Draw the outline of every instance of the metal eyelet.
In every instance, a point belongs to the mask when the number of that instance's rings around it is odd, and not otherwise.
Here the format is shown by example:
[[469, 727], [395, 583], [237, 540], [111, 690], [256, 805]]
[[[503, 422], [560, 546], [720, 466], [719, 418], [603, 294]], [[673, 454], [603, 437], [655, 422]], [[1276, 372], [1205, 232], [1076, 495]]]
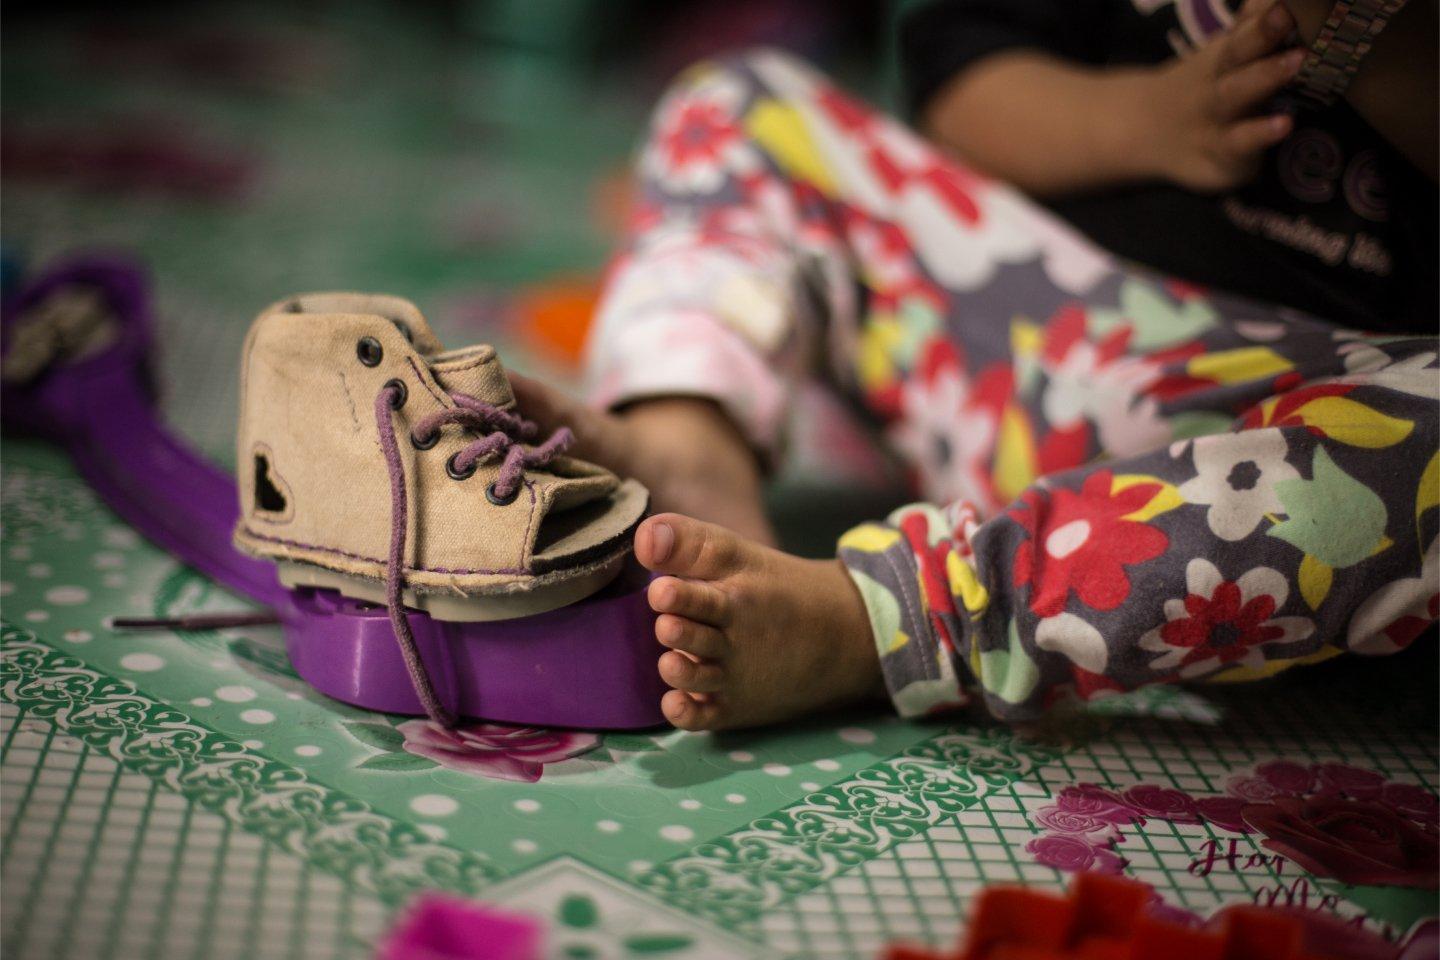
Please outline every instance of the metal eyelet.
[[413, 433], [410, 434], [410, 441], [414, 449], [419, 450], [428, 450], [432, 448], [437, 444], [440, 437], [440, 431], [437, 429], [431, 431], [426, 437], [418, 437]]
[[408, 389], [403, 381], [397, 378], [393, 378], [385, 383], [383, 389], [389, 390], [393, 388], [396, 392], [392, 396], [390, 402], [391, 408], [397, 410], [403, 407], [407, 401], [408, 397]]
[[446, 471], [449, 477], [455, 480], [460, 481], [467, 479], [475, 473], [478, 463], [473, 460], [466, 470], [460, 471], [456, 466], [456, 461], [462, 451], [458, 451], [446, 461]]
[[519, 494], [520, 488], [518, 484], [509, 496], [502, 498], [495, 491], [495, 483], [492, 483], [486, 487], [485, 493], [488, 500], [493, 504], [499, 506], [506, 506], [514, 502], [517, 498]]
[[383, 349], [379, 341], [373, 337], [367, 336], [359, 340], [356, 348], [357, 356], [361, 363], [369, 367], [379, 366], [383, 358]]

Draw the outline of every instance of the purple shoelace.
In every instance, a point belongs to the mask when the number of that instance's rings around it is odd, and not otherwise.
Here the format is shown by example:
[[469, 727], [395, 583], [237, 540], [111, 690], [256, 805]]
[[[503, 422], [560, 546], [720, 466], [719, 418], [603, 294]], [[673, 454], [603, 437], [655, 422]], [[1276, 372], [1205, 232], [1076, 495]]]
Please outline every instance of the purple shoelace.
[[[534, 423], [466, 394], [450, 393], [454, 406], [424, 416], [413, 426], [411, 435], [418, 447], [429, 447], [440, 428], [453, 423], [482, 434], [452, 457], [450, 464], [455, 474], [466, 475], [482, 460], [503, 454], [500, 470], [489, 491], [496, 503], [508, 503], [518, 496], [525, 470], [547, 464], [574, 440], [569, 428], [560, 427], [540, 445], [526, 446], [520, 441], [534, 437], [539, 429]], [[386, 462], [391, 488], [391, 537], [386, 569], [386, 604], [394, 634], [413, 685], [429, 719], [444, 726], [453, 726], [457, 718], [441, 703], [421, 658], [403, 606], [404, 568], [408, 520], [408, 506], [403, 466], [392, 417], [404, 394], [389, 383], [377, 395], [374, 409], [380, 442]]]

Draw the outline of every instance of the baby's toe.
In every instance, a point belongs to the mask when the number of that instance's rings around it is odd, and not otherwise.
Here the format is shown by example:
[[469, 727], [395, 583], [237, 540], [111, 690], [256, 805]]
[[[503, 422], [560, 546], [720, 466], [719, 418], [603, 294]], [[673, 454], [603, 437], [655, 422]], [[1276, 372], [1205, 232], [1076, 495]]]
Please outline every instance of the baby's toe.
[[696, 661], [685, 654], [675, 651], [668, 651], [659, 658], [658, 665], [660, 676], [668, 685], [681, 690], [702, 693], [710, 693], [720, 690], [724, 680], [723, 668], [715, 664]]
[[668, 613], [659, 616], [656, 621], [655, 631], [657, 640], [666, 647], [692, 654], [701, 658], [716, 659], [722, 656], [728, 648], [724, 635], [714, 627]]
[[636, 556], [645, 567], [655, 572], [672, 574], [693, 579], [711, 580], [721, 578], [743, 565], [746, 553], [759, 549], [728, 529], [678, 514], [668, 513], [648, 518], [637, 531], [635, 542]]
[[714, 729], [720, 721], [721, 713], [720, 706], [712, 700], [701, 701], [683, 691], [671, 690], [662, 697], [661, 704], [662, 712], [672, 725], [682, 730], [693, 731]]
[[704, 582], [688, 581], [669, 576], [656, 579], [648, 587], [647, 596], [653, 610], [662, 614], [671, 614], [712, 626], [724, 626], [729, 614], [729, 602], [726, 594], [712, 585]]

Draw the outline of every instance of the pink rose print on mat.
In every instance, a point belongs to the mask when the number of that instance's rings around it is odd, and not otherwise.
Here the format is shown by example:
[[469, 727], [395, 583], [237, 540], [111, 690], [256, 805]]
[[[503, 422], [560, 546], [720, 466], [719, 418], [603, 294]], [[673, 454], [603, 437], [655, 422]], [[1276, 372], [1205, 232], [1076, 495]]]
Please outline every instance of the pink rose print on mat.
[[1413, 784], [1399, 783], [1386, 783], [1379, 794], [1381, 802], [1398, 813], [1423, 824], [1435, 825], [1440, 817], [1440, 802], [1434, 794], [1422, 787]]
[[1091, 784], [1081, 784], [1065, 788], [1057, 798], [1057, 808], [1062, 811], [1078, 814], [1085, 814], [1114, 825], [1127, 825], [1136, 821], [1138, 817], [1137, 811], [1113, 792]]
[[1243, 812], [1246, 802], [1236, 797], [1216, 796], [1195, 799], [1195, 811], [1201, 819], [1222, 830], [1238, 833], [1249, 833], [1251, 828], [1243, 820]]
[[417, 719], [400, 724], [397, 728], [404, 737], [403, 749], [410, 754], [430, 759], [444, 767], [493, 779], [534, 782], [541, 778], [544, 765], [578, 756], [598, 746], [599, 737], [590, 733], [477, 723], [446, 729], [430, 721]]
[[1196, 811], [1196, 802], [1190, 795], [1178, 790], [1163, 788], [1148, 784], [1142, 784], [1126, 789], [1122, 798], [1142, 815], [1177, 823], [1195, 823], [1200, 821]]
[[1055, 834], [1041, 837], [1029, 842], [1026, 848], [1035, 858], [1037, 862], [1066, 872], [1090, 871], [1116, 875], [1122, 874], [1126, 861], [1107, 847], [1093, 845], [1075, 837], [1064, 834]]
[[545, 765], [576, 757], [597, 747], [602, 741], [597, 734], [473, 722], [448, 730], [427, 720], [409, 719], [394, 725], [383, 720], [342, 722], [345, 733], [361, 743], [376, 750], [357, 764], [357, 769], [390, 772], [427, 770], [440, 766], [481, 777], [526, 782], [539, 781]]
[[1041, 807], [1031, 815], [1031, 821], [1045, 828], [1046, 834], [1027, 843], [1026, 848], [1038, 863], [1064, 871], [1088, 870], [1119, 875], [1128, 862], [1111, 847], [1124, 841], [1119, 828], [1124, 825], [1144, 823], [1144, 818], [1136, 807], [1115, 793], [1093, 784], [1079, 784], [1062, 790], [1054, 804]]
[[1274, 759], [1228, 779], [1225, 794], [1195, 797], [1185, 791], [1143, 783], [1118, 791], [1084, 782], [1062, 789], [1053, 802], [1030, 813], [1031, 822], [1045, 832], [1025, 846], [1036, 862], [1063, 871], [1088, 870], [1120, 874], [1129, 863], [1114, 847], [1125, 842], [1123, 828], [1156, 820], [1179, 824], [1205, 823], [1218, 832], [1258, 834], [1259, 844], [1312, 875], [1352, 884], [1440, 888], [1440, 797], [1422, 785], [1390, 781], [1375, 771], [1340, 763], [1305, 764]]
[[1423, 828], [1384, 804], [1322, 796], [1306, 798], [1282, 797], [1270, 803], [1246, 805], [1243, 810], [1244, 820], [1264, 836], [1262, 846], [1287, 858], [1314, 876], [1333, 878], [1347, 884], [1400, 886], [1433, 889], [1440, 888], [1440, 835], [1432, 828]]
[[1377, 799], [1380, 795], [1386, 782], [1384, 777], [1373, 771], [1341, 764], [1328, 763], [1316, 766], [1318, 781], [1318, 792], [1321, 796], [1330, 797], [1342, 796], [1360, 800]]
[[1279, 792], [1290, 794], [1298, 794], [1310, 791], [1313, 787], [1315, 780], [1315, 771], [1313, 767], [1289, 761], [1278, 760], [1258, 765], [1255, 769], [1255, 773], [1269, 783]]

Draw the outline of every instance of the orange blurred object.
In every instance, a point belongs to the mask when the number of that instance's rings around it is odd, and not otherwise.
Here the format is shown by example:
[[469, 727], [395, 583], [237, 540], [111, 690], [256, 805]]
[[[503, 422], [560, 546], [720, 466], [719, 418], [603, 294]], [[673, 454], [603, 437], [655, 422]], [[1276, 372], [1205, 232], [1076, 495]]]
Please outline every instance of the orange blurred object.
[[525, 288], [518, 294], [514, 303], [514, 314], [518, 327], [517, 332], [527, 346], [551, 360], [572, 369], [579, 368], [593, 315], [601, 293], [600, 279], [592, 277], [570, 277], [557, 279]]

